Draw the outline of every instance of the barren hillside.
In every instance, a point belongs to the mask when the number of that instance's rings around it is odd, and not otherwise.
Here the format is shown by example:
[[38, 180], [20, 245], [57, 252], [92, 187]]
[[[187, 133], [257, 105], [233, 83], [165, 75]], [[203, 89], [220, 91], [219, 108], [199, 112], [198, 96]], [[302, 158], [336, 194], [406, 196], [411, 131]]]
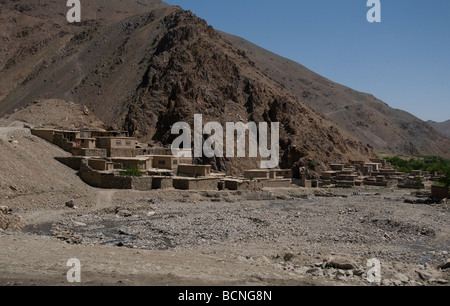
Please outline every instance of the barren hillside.
[[428, 121], [427, 123], [431, 126], [437, 131], [448, 138], [450, 138], [450, 120], [446, 120], [448, 121], [442, 122]]
[[296, 62], [289, 60], [255, 45], [243, 39], [223, 32], [219, 32], [222, 37], [248, 56], [263, 73], [274, 80], [314, 109], [332, 120], [351, 134], [366, 143], [379, 150], [387, 151], [392, 153], [434, 155], [450, 157], [450, 141], [434, 131], [427, 123], [404, 111], [392, 108], [382, 101], [369, 94], [356, 91], [331, 81], [317, 74]]
[[9, 122], [19, 121], [27, 123], [31, 126], [40, 126], [61, 128], [66, 129], [89, 128], [104, 128], [104, 124], [86, 107], [82, 105], [62, 100], [52, 99], [47, 100], [38, 100], [31, 103], [28, 107], [15, 111], [13, 114], [6, 116], [6, 121]]
[[[194, 113], [203, 113], [204, 122], [215, 120], [221, 122], [252, 121], [281, 122], [281, 133], [282, 167], [294, 168], [294, 174], [299, 175], [300, 167], [322, 168], [326, 163], [350, 159], [366, 159], [372, 155], [371, 149], [305, 104], [302, 97], [297, 97], [262, 72], [250, 58], [221, 38], [208, 24], [191, 13], [176, 7], [170, 7], [157, 1], [147, 1], [148, 5], [144, 6], [134, 0], [118, 1], [106, 5], [100, 0], [90, 2], [89, 6], [82, 7], [85, 15], [80, 25], [67, 24], [63, 15], [51, 29], [47, 29], [50, 12], [40, 14], [51, 0], [28, 4], [20, 0], [14, 4], [8, 3], [2, 8], [1, 19], [10, 24], [12, 16], [22, 16], [3, 33], [7, 45], [5, 56], [6, 61], [0, 71], [2, 79], [6, 85], [1, 90], [0, 114], [9, 113], [37, 99], [56, 98], [85, 105], [106, 124], [121, 125], [143, 140], [166, 144], [171, 141], [170, 126], [177, 121], [192, 122]], [[232, 171], [257, 166], [257, 161], [220, 159], [207, 161], [219, 170]], [[33, 28], [22, 38], [20, 32], [25, 28]], [[67, 11], [60, 7], [52, 13], [58, 16], [58, 10]], [[21, 2], [27, 9], [17, 9]], [[33, 42], [46, 41], [36, 47]], [[113, 15], [114, 19], [106, 19], [107, 15]], [[20, 56], [17, 50], [25, 50]]]
[[30, 130], [23, 127], [23, 123], [17, 122], [7, 123], [0, 119], [0, 204], [19, 209], [37, 209], [55, 206], [64, 208], [64, 203], [71, 199], [83, 198], [86, 203], [90, 203], [89, 196], [93, 189], [83, 183], [74, 171], [54, 159], [54, 157], [69, 155], [59, 148], [38, 137], [31, 135]]

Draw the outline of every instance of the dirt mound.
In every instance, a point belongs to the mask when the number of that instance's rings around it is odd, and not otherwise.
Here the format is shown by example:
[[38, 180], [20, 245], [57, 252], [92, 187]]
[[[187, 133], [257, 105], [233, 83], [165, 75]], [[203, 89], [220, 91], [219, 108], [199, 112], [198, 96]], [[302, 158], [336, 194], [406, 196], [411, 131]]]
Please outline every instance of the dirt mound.
[[104, 128], [104, 124], [85, 106], [67, 101], [54, 99], [47, 100], [38, 100], [31, 103], [28, 107], [18, 110], [9, 116], [8, 117], [7, 122], [20, 121], [36, 126], [55, 127], [68, 129], [73, 128]]
[[89, 197], [91, 189], [82, 182], [74, 171], [56, 161], [54, 157], [68, 156], [68, 153], [38, 137], [31, 135], [30, 130], [21, 126], [16, 122], [10, 126], [0, 119], [0, 203], [14, 209], [35, 209], [54, 206], [63, 207], [66, 201], [83, 197]]

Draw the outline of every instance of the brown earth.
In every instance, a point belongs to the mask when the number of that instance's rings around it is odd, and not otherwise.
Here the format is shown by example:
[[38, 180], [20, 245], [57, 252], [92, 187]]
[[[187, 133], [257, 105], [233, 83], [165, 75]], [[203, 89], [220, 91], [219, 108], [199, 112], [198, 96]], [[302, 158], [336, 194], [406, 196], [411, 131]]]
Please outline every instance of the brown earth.
[[[171, 142], [170, 125], [178, 121], [193, 122], [193, 113], [203, 113], [204, 122], [216, 120], [222, 123], [229, 121], [277, 121], [281, 123], [281, 151], [283, 168], [293, 168], [296, 178], [300, 176], [300, 167], [318, 165], [316, 170], [324, 169], [329, 162], [352, 159], [366, 159], [374, 155], [370, 149], [330, 121], [312, 110], [299, 99], [266, 76], [244, 55], [225, 41], [204, 21], [188, 12], [153, 1], [145, 7], [129, 0], [121, 2], [115, 2], [102, 9], [101, 19], [94, 11], [100, 4], [93, 0], [83, 10], [85, 15], [80, 25], [70, 25], [63, 18], [53, 18], [53, 28], [48, 28], [47, 20], [51, 11], [41, 14], [43, 6], [36, 3], [30, 4], [21, 12], [17, 11], [18, 3], [6, 3], [2, 10], [2, 17], [8, 25], [4, 33], [7, 48], [4, 48], [6, 62], [0, 72], [6, 86], [0, 89], [1, 94], [0, 113], [8, 113], [37, 99], [57, 98], [85, 105], [106, 124], [119, 128], [124, 127], [144, 141], [167, 144]], [[245, 167], [257, 167], [257, 160], [237, 160], [218, 159], [209, 161], [216, 169], [231, 172], [241, 171]], [[21, 36], [21, 23], [32, 29]], [[11, 16], [23, 15], [23, 21], [12, 22]], [[117, 9], [125, 2], [131, 2], [127, 10]], [[59, 9], [65, 12], [61, 7], [51, 5], [56, 17]], [[34, 46], [34, 42], [48, 39], [48, 43]], [[114, 19], [103, 18], [108, 14], [114, 15]]]
[[87, 107], [78, 104], [56, 99], [52, 99], [48, 100], [40, 100], [32, 102], [28, 107], [18, 110], [12, 114], [7, 116], [6, 122], [10, 123], [17, 121], [23, 122], [33, 127], [50, 127], [66, 129], [83, 129], [87, 128], [98, 129], [104, 129], [105, 127], [102, 121], [95, 116]]
[[[20, 122], [8, 123], [0, 122], [0, 216], [16, 217], [21, 220], [19, 228], [0, 229], [0, 285], [71, 285], [66, 281], [67, 259], [78, 258], [82, 264], [82, 285], [371, 285], [366, 281], [367, 259], [376, 258], [382, 262], [382, 285], [433, 285], [448, 284], [450, 279], [449, 271], [437, 268], [448, 260], [449, 244], [448, 205], [414, 205], [405, 203], [405, 199], [416, 199], [408, 190], [365, 188], [349, 190], [288, 188], [272, 189], [256, 192], [205, 192], [170, 190], [152, 191], [101, 190], [84, 185], [74, 171], [57, 162], [53, 157], [68, 155], [64, 151], [31, 134]], [[68, 201], [73, 201], [74, 208], [65, 206]]]

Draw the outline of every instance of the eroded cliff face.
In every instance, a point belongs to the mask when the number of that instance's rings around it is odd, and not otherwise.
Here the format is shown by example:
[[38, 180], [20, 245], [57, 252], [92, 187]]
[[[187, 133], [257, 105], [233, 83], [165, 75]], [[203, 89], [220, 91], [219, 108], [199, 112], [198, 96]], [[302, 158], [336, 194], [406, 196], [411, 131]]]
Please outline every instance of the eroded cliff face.
[[[7, 26], [1, 34], [6, 45], [1, 51], [5, 59], [0, 69], [3, 84], [0, 88], [0, 114], [9, 113], [38, 99], [62, 99], [84, 105], [106, 124], [118, 128], [124, 127], [143, 141], [168, 145], [176, 137], [170, 134], [170, 128], [176, 122], [183, 121], [193, 125], [194, 114], [202, 114], [204, 122], [217, 121], [223, 125], [227, 122], [280, 122], [280, 168], [293, 168], [295, 175], [325, 168], [327, 163], [352, 159], [366, 159], [372, 155], [371, 149], [305, 104], [302, 97], [297, 97], [259, 69], [246, 53], [225, 40], [203, 20], [189, 12], [154, 1], [135, 2], [130, 0], [114, 1], [105, 6], [101, 0], [92, 1], [83, 7], [84, 21], [76, 25], [68, 24], [64, 16], [54, 19], [59, 10], [66, 11], [61, 5], [49, 13], [41, 3], [19, 2], [30, 7], [20, 13], [14, 4], [6, 3], [2, 8], [0, 16]], [[212, 158], [198, 161], [211, 163], [215, 169], [239, 173], [244, 169], [259, 167], [259, 159], [239, 158]], [[56, 5], [57, 0], [47, 0]], [[21, 28], [29, 29], [22, 34]]]
[[[300, 173], [298, 167], [321, 168], [328, 162], [358, 158], [368, 158], [372, 153], [370, 149], [348, 135], [344, 135], [338, 127], [311, 109], [277, 83], [265, 76], [243, 52], [229, 45], [204, 21], [185, 11], [177, 10], [167, 16], [161, 21], [162, 33], [156, 37], [151, 46], [155, 51], [147, 61], [147, 68], [126, 116], [125, 125], [131, 133], [144, 138], [165, 144], [171, 143], [176, 136], [171, 135], [171, 128], [174, 123], [181, 121], [188, 122], [192, 127], [194, 114], [202, 114], [205, 122], [216, 121], [225, 126], [225, 122], [280, 122], [281, 168], [293, 168], [297, 177]], [[256, 167], [259, 160], [247, 160], [214, 159], [213, 163], [218, 170], [233, 171], [252, 166]]]

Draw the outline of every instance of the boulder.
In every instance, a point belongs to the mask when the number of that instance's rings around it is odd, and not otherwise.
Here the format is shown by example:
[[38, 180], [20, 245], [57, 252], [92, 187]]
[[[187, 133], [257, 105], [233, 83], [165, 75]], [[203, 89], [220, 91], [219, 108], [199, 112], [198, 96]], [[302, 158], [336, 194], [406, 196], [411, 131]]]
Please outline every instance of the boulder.
[[332, 268], [344, 270], [353, 270], [357, 269], [357, 265], [353, 260], [346, 258], [337, 258], [331, 257], [327, 260], [326, 267], [328, 268]]
[[71, 200], [67, 202], [66, 201], [65, 206], [69, 208], [73, 208], [75, 207], [74, 200]]
[[294, 257], [295, 256], [291, 253], [287, 253], [283, 256], [283, 260], [287, 262], [287, 261], [291, 261]]
[[127, 210], [119, 210], [117, 213], [118, 216], [123, 217], [131, 217], [132, 215], [131, 211]]
[[447, 259], [447, 261], [439, 266], [437, 267], [442, 270], [446, 270], [446, 269], [450, 268], [450, 259]]

